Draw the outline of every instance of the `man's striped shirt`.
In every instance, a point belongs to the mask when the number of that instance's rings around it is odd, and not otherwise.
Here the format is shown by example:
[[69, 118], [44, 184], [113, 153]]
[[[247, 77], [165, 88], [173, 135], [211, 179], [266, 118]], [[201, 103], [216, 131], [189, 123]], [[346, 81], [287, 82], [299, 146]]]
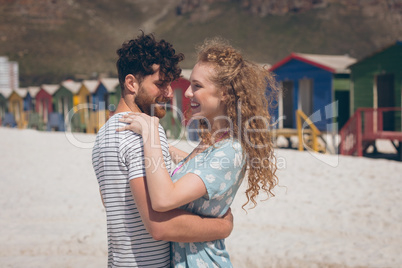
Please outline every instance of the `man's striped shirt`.
[[[146, 230], [141, 218], [130, 189], [129, 181], [136, 178], [145, 177], [145, 165], [149, 164], [144, 158], [142, 137], [130, 131], [117, 132], [116, 129], [124, 125], [124, 123], [117, 121], [126, 113], [120, 113], [111, 117], [98, 132], [92, 154], [92, 161], [106, 210], [107, 220], [108, 246], [108, 267], [170, 267], [170, 243], [163, 241], [155, 241]], [[171, 160], [169, 152], [167, 140], [163, 128], [159, 124], [159, 132], [164, 159], [153, 159], [150, 161], [160, 161], [156, 164], [165, 164], [169, 172], [170, 170]]]

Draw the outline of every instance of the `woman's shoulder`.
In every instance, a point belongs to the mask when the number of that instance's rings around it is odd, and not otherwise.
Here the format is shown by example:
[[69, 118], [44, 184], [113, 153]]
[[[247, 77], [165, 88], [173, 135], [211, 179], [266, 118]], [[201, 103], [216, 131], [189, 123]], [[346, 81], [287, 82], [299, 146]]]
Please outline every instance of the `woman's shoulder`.
[[219, 142], [218, 143], [218, 147], [216, 148], [221, 148], [225, 150], [233, 150], [237, 152], [241, 152], [242, 150], [241, 143], [236, 139], [230, 138], [232, 139], [226, 139]]
[[208, 155], [212, 156], [216, 156], [233, 155], [240, 154], [242, 153], [242, 149], [241, 145], [239, 141], [235, 139], [226, 139], [221, 141], [220, 141], [210, 147], [210, 152], [209, 150]]

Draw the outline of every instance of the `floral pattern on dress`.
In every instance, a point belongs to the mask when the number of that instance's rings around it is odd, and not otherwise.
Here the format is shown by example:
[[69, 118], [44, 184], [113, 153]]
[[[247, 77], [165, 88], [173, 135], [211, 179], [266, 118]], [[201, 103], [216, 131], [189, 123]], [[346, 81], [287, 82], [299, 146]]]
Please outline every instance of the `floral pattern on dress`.
[[[180, 208], [198, 215], [216, 217], [223, 216], [227, 211], [232, 203], [244, 176], [242, 169], [245, 163], [243, 158], [241, 146], [239, 142], [235, 140], [222, 140], [204, 151], [186, 163], [173, 175], [172, 180], [175, 182], [187, 173], [192, 173], [198, 175], [205, 184], [207, 191], [206, 195]], [[232, 267], [229, 256], [225, 246], [224, 240], [217, 240], [213, 241], [200, 243], [172, 243], [172, 260], [173, 266], [177, 268], [184, 267], [197, 267], [201, 268], [226, 267]]]

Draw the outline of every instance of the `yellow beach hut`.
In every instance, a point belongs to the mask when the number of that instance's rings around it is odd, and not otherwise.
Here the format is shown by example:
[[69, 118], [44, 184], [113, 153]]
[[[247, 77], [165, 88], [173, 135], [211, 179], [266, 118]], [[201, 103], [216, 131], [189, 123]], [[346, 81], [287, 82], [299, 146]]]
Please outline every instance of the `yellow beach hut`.
[[27, 89], [19, 88], [14, 90], [13, 90], [8, 99], [9, 105], [9, 112], [13, 115], [16, 122], [18, 128], [24, 128], [26, 122], [24, 118], [23, 109], [23, 97], [26, 93]]
[[90, 115], [93, 109], [92, 100], [92, 95], [96, 90], [99, 84], [99, 80], [83, 80], [77, 94], [73, 96], [73, 102], [75, 113], [78, 115], [80, 123], [79, 127], [79, 131], [84, 132], [88, 132], [88, 127], [90, 124]]

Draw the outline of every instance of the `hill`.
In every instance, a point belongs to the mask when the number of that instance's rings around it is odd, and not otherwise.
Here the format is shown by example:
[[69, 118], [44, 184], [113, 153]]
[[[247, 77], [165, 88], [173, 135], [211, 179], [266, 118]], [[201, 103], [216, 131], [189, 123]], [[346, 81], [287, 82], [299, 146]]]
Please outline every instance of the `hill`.
[[164, 38], [172, 42], [178, 51], [185, 53], [186, 59], [182, 67], [191, 68], [194, 62], [194, 47], [208, 37], [219, 35], [228, 39], [251, 59], [259, 62], [274, 63], [292, 52], [335, 54], [348, 54], [354, 57], [361, 58], [386, 45], [402, 37], [402, 1], [350, 0], [287, 0], [287, 6], [276, 0], [176, 0], [171, 1], [145, 0], [117, 0], [113, 1], [101, 0], [0, 0], [0, 55], [7, 56], [14, 61], [18, 61], [20, 66], [20, 78], [22, 86], [37, 85], [44, 83], [57, 83], [66, 78], [82, 79], [100, 76], [115, 76], [115, 52], [122, 42], [137, 35], [140, 28], [147, 32], [154, 32], [158, 38]]

